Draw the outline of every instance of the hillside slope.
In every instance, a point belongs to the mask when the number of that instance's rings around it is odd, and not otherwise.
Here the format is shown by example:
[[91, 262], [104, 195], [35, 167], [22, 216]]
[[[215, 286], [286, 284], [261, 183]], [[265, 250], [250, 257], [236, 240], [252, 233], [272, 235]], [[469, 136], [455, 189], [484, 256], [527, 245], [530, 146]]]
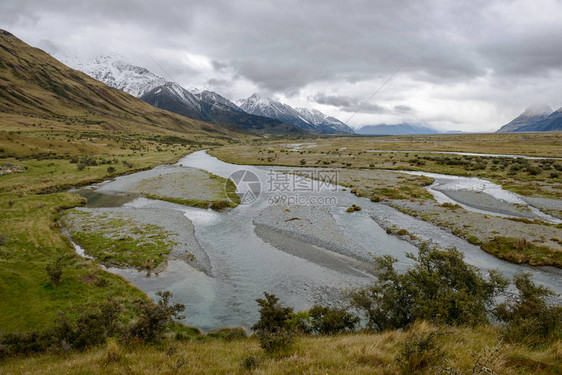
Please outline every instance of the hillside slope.
[[190, 119], [156, 108], [124, 92], [110, 87], [80, 72], [68, 67], [41, 50], [28, 45], [7, 31], [0, 30], [0, 110], [4, 123], [9, 118], [16, 122], [15, 117], [20, 116], [59, 120], [75, 127], [83, 126], [89, 130], [100, 129], [115, 131], [160, 133], [162, 128], [183, 133], [202, 134], [221, 132], [226, 134], [227, 132], [210, 124]]

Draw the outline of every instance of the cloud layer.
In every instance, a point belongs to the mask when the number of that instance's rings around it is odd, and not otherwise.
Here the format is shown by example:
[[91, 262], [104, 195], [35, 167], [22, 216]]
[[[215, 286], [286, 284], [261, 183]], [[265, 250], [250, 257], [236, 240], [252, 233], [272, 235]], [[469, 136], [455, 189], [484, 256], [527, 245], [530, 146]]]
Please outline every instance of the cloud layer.
[[119, 53], [129, 61], [163, 75], [169, 75], [181, 85], [212, 89], [234, 99], [257, 92], [274, 97], [295, 106], [318, 108], [345, 121], [406, 61], [410, 60], [351, 120], [350, 126], [408, 121], [424, 122], [441, 130], [493, 131], [532, 104], [548, 103], [556, 108], [562, 106], [562, 50], [559, 46], [562, 35], [562, 1], [551, 0], [517, 1], [494, 0], [463, 2], [439, 0], [415, 1], [282, 1], [193, 1], [171, 0], [159, 1], [125, 0], [121, 1], [3, 0], [0, 4], [0, 27], [8, 30], [27, 42], [51, 52], [64, 53], [85, 58], [103, 54]]

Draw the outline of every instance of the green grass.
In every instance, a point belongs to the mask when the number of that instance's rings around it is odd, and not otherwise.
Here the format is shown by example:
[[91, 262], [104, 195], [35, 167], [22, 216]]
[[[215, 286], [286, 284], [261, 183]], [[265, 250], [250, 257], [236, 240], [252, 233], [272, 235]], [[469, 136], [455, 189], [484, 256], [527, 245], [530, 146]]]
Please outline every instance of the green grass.
[[240, 203], [240, 199], [236, 193], [236, 186], [232, 181], [210, 173], [204, 172], [208, 177], [208, 179], [199, 183], [203, 184], [204, 183], [207, 188], [206, 194], [214, 197], [210, 199], [190, 198], [185, 198], [165, 196], [158, 194], [149, 193], [145, 191], [141, 191], [141, 194], [150, 199], [161, 200], [193, 207], [208, 209], [208, 208], [219, 211], [229, 208], [234, 208]]
[[562, 269], [562, 251], [550, 249], [549, 247], [536, 245], [521, 238], [497, 237], [492, 240], [482, 244], [481, 248], [485, 251], [499, 258], [515, 263], [527, 263], [536, 266], [554, 266]]
[[147, 299], [146, 295], [119, 276], [111, 274], [102, 270], [91, 262], [84, 262], [78, 256], [68, 253], [60, 285], [52, 286], [45, 270], [46, 262], [14, 260], [0, 262], [0, 307], [2, 311], [0, 315], [0, 326], [4, 332], [17, 331], [24, 331], [44, 328], [45, 324], [54, 320], [59, 311], [64, 311], [72, 317], [79, 316], [86, 306], [104, 301], [108, 295], [113, 295], [126, 306], [128, 319], [132, 318], [136, 313], [135, 301]]
[[98, 259], [104, 265], [111, 266], [153, 269], [166, 260], [167, 256], [171, 251], [175, 243], [169, 239], [169, 234], [163, 228], [153, 224], [140, 223], [117, 217], [110, 218], [106, 215], [82, 211], [73, 210], [66, 212], [65, 221], [69, 223], [68, 227], [73, 240], [84, 249], [86, 254]]
[[[59, 220], [63, 210], [84, 204], [84, 197], [66, 192], [69, 187], [86, 185], [115, 176], [153, 167], [168, 162], [175, 162], [180, 157], [196, 149], [190, 144], [174, 143], [165, 138], [139, 134], [83, 132], [79, 126], [73, 130], [64, 129], [64, 125], [52, 120], [43, 120], [52, 124], [54, 129], [30, 129], [22, 125], [11, 125], [10, 120], [3, 117], [0, 121], [1, 128], [12, 127], [14, 131], [0, 131], [0, 164], [9, 163], [23, 167], [25, 172], [1, 175], [0, 178], [0, 292], [0, 331], [29, 330], [43, 328], [60, 310], [66, 310], [72, 315], [88, 304], [104, 300], [108, 295], [116, 293], [125, 305], [130, 307], [132, 318], [134, 301], [148, 297], [125, 279], [104, 271], [95, 263], [77, 256], [70, 242], [61, 234]], [[63, 283], [56, 287], [49, 286], [45, 266], [62, 256], [70, 260], [63, 270]], [[96, 164], [79, 170], [72, 159], [87, 156], [96, 160]], [[201, 145], [207, 147], [216, 140], [208, 137]], [[110, 165], [115, 167], [116, 173], [107, 172]], [[83, 240], [96, 241], [100, 239], [91, 237]], [[90, 283], [95, 278], [103, 281]], [[161, 259], [159, 250], [155, 257]]]

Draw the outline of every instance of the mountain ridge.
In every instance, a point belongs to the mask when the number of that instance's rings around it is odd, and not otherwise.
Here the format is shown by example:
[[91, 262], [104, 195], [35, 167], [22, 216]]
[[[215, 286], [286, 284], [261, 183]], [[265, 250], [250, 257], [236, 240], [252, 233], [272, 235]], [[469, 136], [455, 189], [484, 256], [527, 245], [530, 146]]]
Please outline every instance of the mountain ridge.
[[497, 133], [518, 132], [527, 131], [523, 129], [532, 129], [536, 127], [542, 121], [547, 119], [550, 115], [554, 113], [552, 108], [548, 105], [543, 106], [533, 106], [525, 109], [525, 111], [508, 123], [504, 125], [499, 129], [495, 132]]
[[255, 93], [248, 98], [236, 100], [236, 104], [245, 111], [252, 114], [268, 117], [292, 124], [308, 132], [326, 134], [354, 134], [354, 130], [342, 122], [332, 117], [328, 116], [317, 110], [304, 108], [296, 109], [286, 104], [279, 102], [267, 97], [263, 97]]
[[426, 126], [422, 124], [410, 123], [405, 122], [405, 123], [396, 124], [392, 125], [387, 124], [367, 125], [363, 126], [356, 131], [357, 134], [366, 135], [396, 135], [419, 134], [436, 134], [440, 132], [432, 128]]

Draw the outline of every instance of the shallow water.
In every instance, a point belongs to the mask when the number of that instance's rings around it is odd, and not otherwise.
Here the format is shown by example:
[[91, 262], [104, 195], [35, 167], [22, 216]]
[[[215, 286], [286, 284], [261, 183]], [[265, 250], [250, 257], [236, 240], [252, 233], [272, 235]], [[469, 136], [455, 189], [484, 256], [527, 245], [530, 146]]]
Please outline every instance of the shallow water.
[[[486, 180], [474, 177], [467, 177], [415, 171], [401, 171], [407, 174], [430, 177], [434, 179], [434, 183], [426, 188], [429, 192], [433, 194], [436, 200], [440, 203], [446, 202], [459, 204], [464, 208], [471, 211], [500, 216], [528, 218], [530, 216], [539, 218], [552, 223], [562, 223], [562, 220], [549, 215], [530, 205], [519, 195], [504, 189], [499, 185]], [[484, 207], [467, 194], [465, 196], [466, 199], [457, 199], [463, 194], [457, 194], [464, 191], [467, 192], [474, 192], [488, 196], [488, 201], [492, 203]], [[514, 205], [529, 208], [528, 212], [517, 213], [513, 208]], [[470, 200], [474, 200], [472, 205]]]
[[[196, 270], [183, 261], [171, 260], [166, 270], [158, 275], [147, 276], [145, 272], [112, 268], [110, 271], [123, 275], [144, 291], [153, 296], [157, 290], [172, 290], [176, 301], [186, 305], [186, 322], [206, 330], [224, 326], [251, 326], [258, 318], [257, 305], [254, 300], [262, 296], [264, 291], [276, 294], [283, 303], [299, 309], [305, 309], [316, 303], [335, 304], [342, 299], [340, 293], [347, 288], [364, 285], [372, 281], [373, 275], [363, 269], [363, 259], [371, 255], [391, 254], [398, 259], [397, 269], [404, 270], [411, 262], [406, 256], [406, 252], [417, 253], [417, 247], [394, 236], [389, 235], [374, 221], [387, 221], [423, 239], [428, 240], [444, 248], [455, 247], [463, 251], [467, 262], [483, 269], [498, 269], [507, 276], [523, 270], [532, 272], [534, 279], [558, 292], [562, 292], [562, 271], [547, 267], [534, 268], [507, 263], [492, 256], [463, 240], [435, 226], [399, 212], [393, 208], [361, 198], [332, 186], [320, 186], [319, 181], [305, 180], [313, 186], [313, 192], [297, 192], [305, 198], [321, 196], [335, 198], [335, 203], [326, 206], [350, 243], [359, 245], [350, 247], [346, 257], [327, 249], [308, 246], [299, 253], [297, 240], [281, 246], [283, 238], [278, 233], [270, 235], [267, 242], [257, 235], [253, 219], [270, 204], [272, 196], [279, 195], [278, 191], [267, 191], [272, 174], [271, 169], [227, 164], [201, 151], [188, 155], [172, 166], [159, 167], [158, 171], [181, 170], [182, 166], [200, 168], [226, 178], [238, 170], [245, 169], [255, 174], [261, 182], [262, 190], [256, 202], [224, 212], [198, 209], [161, 201], [137, 198], [122, 205], [130, 209], [157, 208], [180, 210], [193, 222], [196, 238], [209, 257], [212, 267], [211, 276]], [[149, 171], [121, 177], [110, 183], [101, 185], [100, 191], [116, 193], [123, 179], [129, 182], [151, 176]], [[344, 212], [352, 204], [360, 205], [364, 210], [354, 213]], [[298, 194], [293, 190], [287, 194]]]

